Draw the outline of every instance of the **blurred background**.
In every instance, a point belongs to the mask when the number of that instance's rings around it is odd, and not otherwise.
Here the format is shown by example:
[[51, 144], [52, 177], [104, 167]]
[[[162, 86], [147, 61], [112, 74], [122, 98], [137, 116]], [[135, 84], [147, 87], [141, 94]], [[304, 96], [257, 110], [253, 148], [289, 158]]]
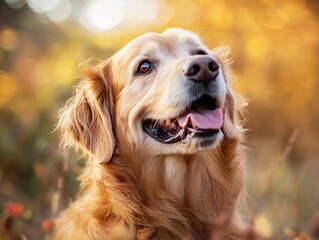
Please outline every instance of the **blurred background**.
[[246, 163], [247, 172], [246, 183], [246, 206], [243, 214], [251, 228], [262, 239], [309, 239], [319, 239], [319, 35], [319, 0], [175, 0], [0, 0], [0, 239], [44, 239], [52, 227], [52, 218], [74, 198], [78, 188], [76, 177], [83, 163], [73, 152], [59, 154], [59, 133], [55, 131], [59, 110], [72, 93], [72, 86], [80, 80], [78, 63], [89, 58], [105, 60], [136, 36], [148, 31], [160, 32], [169, 27], [181, 27], [197, 32], [211, 48], [221, 45], [229, 45], [234, 59], [233, 67], [237, 80], [232, 86], [249, 101], [246, 114], [247, 139], [246, 144], [249, 148]]

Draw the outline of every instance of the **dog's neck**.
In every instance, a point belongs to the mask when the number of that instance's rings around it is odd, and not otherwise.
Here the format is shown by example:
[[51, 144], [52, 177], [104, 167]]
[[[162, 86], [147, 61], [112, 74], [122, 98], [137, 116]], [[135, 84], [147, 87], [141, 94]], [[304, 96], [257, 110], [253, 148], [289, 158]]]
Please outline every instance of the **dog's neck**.
[[141, 190], [146, 189], [151, 190], [142, 192], [142, 198], [147, 199], [153, 204], [152, 208], [158, 208], [157, 211], [166, 211], [171, 208], [172, 212], [165, 214], [168, 216], [175, 214], [187, 214], [195, 216], [199, 221], [208, 225], [213, 223], [217, 217], [227, 212], [231, 214], [237, 198], [242, 189], [243, 177], [242, 172], [241, 147], [236, 138], [231, 140], [227, 140], [218, 147], [213, 149], [186, 156], [184, 155], [172, 155], [143, 158], [137, 166], [135, 173], [137, 177], [137, 184]]
[[185, 194], [187, 189], [188, 181], [188, 164], [187, 160], [184, 159], [186, 158], [181, 156], [175, 155], [171, 156], [165, 156], [164, 159], [165, 170], [164, 173], [164, 184], [166, 191], [177, 199], [181, 201], [185, 201]]
[[[227, 222], [233, 213], [233, 208], [239, 193], [242, 189], [243, 176], [241, 168], [241, 147], [236, 139], [223, 142], [218, 148], [186, 156], [173, 155], [165, 156], [152, 156], [140, 155], [136, 158], [131, 158], [118, 146], [112, 158], [109, 163], [100, 166], [97, 180], [99, 191], [106, 191], [107, 196], [112, 196], [113, 207], [118, 210], [113, 214], [127, 218], [136, 218], [134, 222], [143, 222], [148, 219], [148, 225], [154, 229], [175, 229], [174, 235], [181, 236], [186, 233], [190, 235], [204, 232], [216, 226], [227, 226]], [[101, 221], [106, 217], [100, 208], [95, 211], [101, 214]], [[108, 207], [109, 203], [103, 203], [105, 198], [101, 197], [99, 206], [104, 205]], [[130, 199], [130, 201], [120, 201], [120, 199]], [[92, 181], [85, 184], [92, 186]], [[114, 189], [122, 189], [114, 192]], [[143, 150], [138, 152], [143, 154]], [[134, 156], [139, 155], [135, 152]]]
[[241, 162], [235, 158], [236, 155], [232, 152], [237, 150], [236, 143], [233, 149], [226, 149], [222, 146], [215, 149], [186, 157], [176, 155], [164, 157], [164, 172], [163, 179], [165, 190], [174, 198], [178, 201], [184, 202], [196, 212], [196, 215], [203, 215], [198, 218], [206, 219], [221, 212], [225, 210], [218, 207], [228, 205], [224, 203], [229, 202], [229, 207], [234, 201], [242, 187], [242, 171], [237, 171], [241, 166]]

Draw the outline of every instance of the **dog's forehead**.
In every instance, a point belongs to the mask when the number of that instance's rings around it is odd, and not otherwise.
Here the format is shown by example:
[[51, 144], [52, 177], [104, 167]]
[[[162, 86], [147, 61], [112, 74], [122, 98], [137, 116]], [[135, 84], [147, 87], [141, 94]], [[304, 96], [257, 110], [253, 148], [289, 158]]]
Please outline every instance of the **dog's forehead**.
[[163, 32], [161, 35], [170, 42], [174, 42], [178, 44], [195, 45], [201, 45], [203, 44], [201, 40], [198, 35], [194, 33], [183, 29], [175, 28], [170, 28]]
[[153, 53], [157, 51], [163, 53], [172, 53], [178, 51], [188, 51], [194, 49], [199, 48], [203, 46], [201, 39], [195, 34], [186, 30], [173, 28], [174, 29], [169, 29], [160, 34], [158, 33], [147, 33], [140, 36], [136, 38], [130, 42], [120, 51], [125, 58], [127, 58], [130, 56], [134, 57], [138, 55], [144, 54]]

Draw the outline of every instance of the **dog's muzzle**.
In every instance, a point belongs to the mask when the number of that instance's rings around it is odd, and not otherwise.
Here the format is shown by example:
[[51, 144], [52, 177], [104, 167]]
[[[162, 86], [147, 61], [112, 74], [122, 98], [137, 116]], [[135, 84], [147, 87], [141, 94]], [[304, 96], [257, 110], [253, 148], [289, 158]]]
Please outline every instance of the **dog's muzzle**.
[[196, 56], [186, 63], [182, 69], [183, 75], [186, 81], [191, 81], [193, 86], [192, 89], [193, 90], [190, 99], [192, 99], [178, 116], [168, 119], [150, 119], [148, 118], [143, 121], [143, 130], [156, 141], [169, 144], [178, 142], [187, 143], [195, 139], [197, 142], [204, 141], [206, 146], [209, 141], [213, 142], [216, 135], [220, 132], [223, 125], [223, 113], [221, 109], [221, 104], [218, 98], [211, 96], [213, 95], [210, 90], [220, 71], [219, 65], [217, 63], [212, 57], [206, 56]]

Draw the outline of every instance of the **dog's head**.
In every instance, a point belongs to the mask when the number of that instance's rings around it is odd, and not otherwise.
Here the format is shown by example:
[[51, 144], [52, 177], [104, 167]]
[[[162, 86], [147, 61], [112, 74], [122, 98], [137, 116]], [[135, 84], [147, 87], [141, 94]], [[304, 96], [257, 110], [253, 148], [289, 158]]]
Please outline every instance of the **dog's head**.
[[66, 106], [62, 113], [60, 122], [67, 144], [76, 144], [87, 151], [100, 162], [107, 162], [111, 157], [116, 144], [132, 150], [142, 149], [151, 155], [184, 154], [190, 154], [216, 147], [225, 138], [238, 137], [239, 129], [235, 119], [235, 96], [229, 85], [230, 80], [229, 63], [229, 52], [227, 48], [222, 47], [211, 50], [204, 45], [197, 35], [181, 29], [169, 29], [161, 34], [153, 33], [148, 33], [137, 38], [129, 43], [112, 57], [98, 66], [87, 69], [86, 74], [89, 79], [83, 81], [77, 88], [75, 95]]

